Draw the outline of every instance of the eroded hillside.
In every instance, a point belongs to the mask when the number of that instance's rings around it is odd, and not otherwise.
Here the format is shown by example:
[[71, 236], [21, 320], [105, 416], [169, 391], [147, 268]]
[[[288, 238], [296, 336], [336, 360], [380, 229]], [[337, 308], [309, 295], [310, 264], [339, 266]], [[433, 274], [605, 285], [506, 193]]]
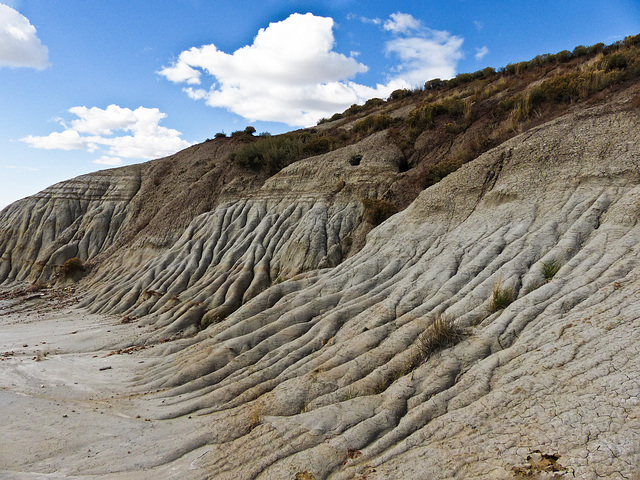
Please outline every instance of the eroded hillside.
[[[141, 327], [138, 336], [113, 347], [156, 347], [136, 353], [150, 362], [139, 368], [129, 386], [154, 421], [174, 422], [197, 417], [194, 428], [176, 438], [154, 438], [158, 453], [140, 460], [151, 476], [179, 470], [185, 478], [345, 479], [358, 478], [518, 478], [522, 477], [633, 478], [640, 463], [638, 404], [640, 329], [638, 249], [640, 204], [640, 85], [633, 74], [637, 59], [612, 62], [610, 56], [635, 51], [632, 41], [615, 51], [578, 55], [561, 62], [540, 64], [544, 78], [519, 77], [519, 92], [508, 90], [508, 73], [485, 72], [472, 97], [463, 93], [472, 82], [431, 86], [447, 94], [435, 100], [432, 92], [413, 93], [321, 124], [314, 131], [286, 134], [302, 145], [294, 157], [254, 156], [247, 147], [267, 140], [244, 136], [216, 139], [155, 162], [84, 176], [55, 186], [5, 209], [1, 215], [2, 278], [6, 284], [28, 280], [76, 286], [82, 297], [81, 307], [94, 313], [109, 313]], [[620, 77], [567, 102], [537, 95], [547, 82], [600, 71]], [[61, 264], [76, 256], [87, 265], [78, 282], [59, 274]], [[78, 460], [70, 473], [107, 475], [105, 470]], [[115, 439], [105, 447], [115, 458], [120, 448]], [[186, 471], [180, 469], [190, 452], [198, 452]], [[25, 465], [33, 472], [45, 471], [44, 463]], [[329, 134], [336, 144], [319, 142]]]

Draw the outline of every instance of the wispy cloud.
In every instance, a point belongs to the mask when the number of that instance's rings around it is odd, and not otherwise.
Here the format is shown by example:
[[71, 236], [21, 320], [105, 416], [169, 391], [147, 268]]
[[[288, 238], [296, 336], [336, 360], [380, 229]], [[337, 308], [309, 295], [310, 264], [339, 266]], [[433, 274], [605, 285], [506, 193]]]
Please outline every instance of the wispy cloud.
[[388, 55], [395, 56], [399, 59], [399, 63], [391, 74], [391, 78], [404, 81], [413, 86], [421, 86], [427, 80], [435, 78], [446, 79], [455, 76], [458, 61], [464, 57], [461, 49], [464, 39], [448, 32], [431, 29], [423, 25], [419, 20], [408, 14], [398, 12], [391, 15], [384, 25], [384, 29], [393, 33], [395, 37], [385, 43], [385, 50]]
[[138, 159], [152, 159], [172, 154], [189, 146], [190, 143], [182, 139], [179, 131], [160, 126], [159, 122], [167, 116], [156, 108], [140, 107], [134, 110], [110, 104], [106, 109], [90, 108], [83, 106], [73, 107], [68, 111], [77, 117], [68, 125], [62, 120], [58, 120], [64, 130], [60, 132], [53, 132], [46, 136], [36, 136], [30, 135], [20, 139], [34, 148], [66, 150], [82, 150], [105, 153], [95, 163], [110, 165], [122, 164], [121, 158]]
[[347, 17], [348, 20], [358, 20], [362, 22], [363, 23], [369, 24], [380, 25], [383, 23], [381, 19], [376, 17], [377, 18], [370, 18], [362, 16], [358, 16], [353, 14], [348, 14]]
[[489, 50], [487, 46], [483, 46], [479, 48], [476, 48], [475, 58], [476, 60], [480, 60], [486, 56], [489, 52]]
[[398, 12], [397, 13], [391, 14], [389, 19], [384, 24], [384, 29], [392, 32], [396, 34], [408, 34], [414, 31], [419, 31], [422, 27], [421, 22], [409, 14]]
[[47, 47], [43, 45], [37, 35], [35, 27], [30, 24], [29, 20], [14, 9], [9, 6], [4, 4], [0, 4], [0, 67], [4, 66], [15, 67], [27, 67], [42, 70], [48, 66], [48, 51]]

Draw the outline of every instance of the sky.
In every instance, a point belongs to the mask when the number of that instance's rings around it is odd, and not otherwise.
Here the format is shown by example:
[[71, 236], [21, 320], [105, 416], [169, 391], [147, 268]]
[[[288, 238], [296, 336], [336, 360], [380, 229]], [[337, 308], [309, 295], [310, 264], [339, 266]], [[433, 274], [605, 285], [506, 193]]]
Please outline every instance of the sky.
[[394, 89], [421, 87], [428, 79], [449, 77], [490, 66], [496, 68], [544, 54], [601, 42], [609, 44], [640, 32], [640, 0], [535, 0], [359, 1], [349, 0], [267, 0], [235, 2], [220, 0], [107, 0], [0, 0], [0, 208], [60, 181], [89, 172], [163, 157], [224, 132], [228, 134], [251, 125], [259, 132], [276, 134], [316, 124], [318, 120], [374, 97], [387, 98]]

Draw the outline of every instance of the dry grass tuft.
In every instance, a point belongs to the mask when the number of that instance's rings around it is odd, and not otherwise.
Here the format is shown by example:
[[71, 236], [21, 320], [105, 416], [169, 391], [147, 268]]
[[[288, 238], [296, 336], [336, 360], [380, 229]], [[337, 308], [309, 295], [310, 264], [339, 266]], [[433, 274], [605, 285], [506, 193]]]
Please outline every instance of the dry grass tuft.
[[421, 363], [425, 361], [434, 353], [439, 350], [453, 346], [460, 342], [465, 336], [465, 331], [448, 318], [443, 315], [437, 315], [433, 323], [418, 337], [418, 358]]
[[514, 287], [504, 287], [501, 281], [499, 281], [494, 284], [491, 305], [491, 312], [495, 312], [503, 309], [510, 305], [515, 299], [515, 292]]

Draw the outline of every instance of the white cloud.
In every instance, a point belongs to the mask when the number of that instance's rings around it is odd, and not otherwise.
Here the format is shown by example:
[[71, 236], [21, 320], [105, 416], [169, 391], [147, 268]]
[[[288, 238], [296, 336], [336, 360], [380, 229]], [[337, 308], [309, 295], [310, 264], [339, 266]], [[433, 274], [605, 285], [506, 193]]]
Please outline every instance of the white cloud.
[[487, 46], [483, 46], [479, 48], [476, 48], [476, 52], [475, 57], [476, 60], [480, 60], [486, 56], [489, 52], [489, 50]]
[[210, 89], [189, 87], [183, 89], [191, 99], [206, 101], [209, 106], [225, 108], [252, 121], [258, 120], [283, 122], [293, 126], [305, 126], [314, 124], [320, 118], [342, 110], [355, 103], [360, 103], [373, 96], [387, 97], [400, 82], [396, 81], [388, 85], [378, 85], [374, 88], [359, 85], [349, 80], [369, 68], [355, 59], [334, 51], [333, 19], [309, 14], [293, 14], [283, 21], [271, 24], [266, 28], [259, 31], [252, 44], [239, 49], [230, 55], [219, 50], [212, 44], [183, 51], [175, 62], [158, 73], [175, 83], [202, 84], [202, 72], [214, 78]]
[[176, 130], [159, 126], [159, 122], [167, 116], [156, 108], [140, 107], [134, 110], [110, 104], [106, 109], [78, 106], [68, 110], [78, 118], [71, 121], [70, 127], [62, 120], [58, 121], [65, 129], [61, 132], [53, 132], [46, 136], [29, 136], [19, 139], [35, 148], [46, 149], [99, 151], [105, 154], [94, 163], [113, 165], [122, 158], [143, 159], [151, 159], [166, 156], [191, 145], [180, 137], [181, 133]]
[[[176, 60], [157, 72], [172, 82], [186, 84], [183, 91], [192, 99], [205, 102], [208, 106], [225, 108], [251, 121], [272, 121], [283, 122], [293, 126], [306, 126], [315, 124], [318, 119], [343, 110], [354, 103], [362, 103], [372, 97], [386, 98], [395, 89], [417, 86], [434, 77], [449, 78], [455, 74], [455, 67], [462, 54], [460, 49], [464, 39], [448, 33], [427, 29], [416, 19], [410, 15], [398, 12], [392, 15], [382, 28], [394, 37], [386, 43], [385, 52], [400, 60], [384, 83], [371, 87], [356, 83], [353, 78], [369, 69], [357, 60], [352, 52], [350, 57], [334, 51], [333, 19], [309, 14], [294, 14], [259, 31], [252, 43], [228, 55], [212, 44], [191, 48], [182, 52]], [[360, 20], [379, 24], [383, 22], [360, 18]]]
[[48, 51], [47, 47], [43, 45], [37, 35], [36, 29], [30, 24], [29, 20], [14, 9], [4, 4], [0, 4], [0, 67], [4, 66], [15, 67], [26, 67], [35, 68], [41, 70], [48, 66]]
[[427, 80], [435, 78], [441, 78], [445, 79], [453, 77], [456, 73], [457, 62], [464, 57], [461, 49], [464, 39], [448, 32], [435, 30], [424, 27], [421, 22], [410, 15], [397, 12], [385, 23], [384, 28], [394, 33], [396, 37], [386, 43], [386, 53], [398, 56], [400, 63], [395, 70], [396, 74], [394, 78], [402, 79], [414, 86], [422, 85]]
[[413, 31], [417, 31], [421, 29], [421, 22], [413, 17], [412, 15], [399, 12], [391, 14], [389, 19], [384, 24], [384, 29], [392, 32], [396, 34], [408, 34]]

